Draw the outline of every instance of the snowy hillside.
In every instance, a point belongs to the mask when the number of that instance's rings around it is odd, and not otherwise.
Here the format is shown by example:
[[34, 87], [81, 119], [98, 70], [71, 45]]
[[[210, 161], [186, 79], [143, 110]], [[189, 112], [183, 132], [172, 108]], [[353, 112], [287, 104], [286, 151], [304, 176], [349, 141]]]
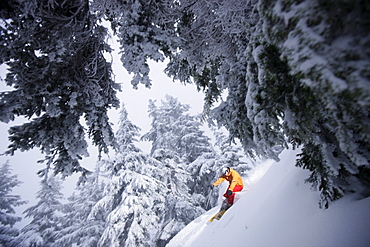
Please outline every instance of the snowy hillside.
[[281, 162], [268, 162], [257, 167], [251, 177], [245, 180], [247, 189], [236, 204], [226, 213], [220, 221], [208, 222], [208, 220], [219, 208], [214, 208], [197, 218], [175, 236], [167, 247], [193, 246], [222, 247], [226, 246], [275, 247], [316, 247], [320, 246], [331, 247], [363, 247], [370, 246], [370, 198], [356, 201], [353, 196], [334, 202], [327, 210], [319, 209], [318, 202], [319, 196], [318, 192], [311, 191], [309, 185], [304, 183], [304, 179], [309, 176], [309, 172], [294, 166], [296, 151], [287, 150], [280, 155]]

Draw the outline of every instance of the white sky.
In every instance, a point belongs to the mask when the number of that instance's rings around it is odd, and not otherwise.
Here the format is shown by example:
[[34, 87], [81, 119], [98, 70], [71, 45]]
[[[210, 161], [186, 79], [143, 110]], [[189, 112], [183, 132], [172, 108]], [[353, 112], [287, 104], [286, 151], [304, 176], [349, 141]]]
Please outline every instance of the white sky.
[[[151, 70], [150, 77], [153, 83], [151, 90], [140, 84], [138, 90], [133, 89], [130, 83], [131, 77], [121, 65], [117, 52], [113, 57], [113, 69], [117, 83], [121, 83], [122, 91], [117, 95], [121, 103], [124, 102], [127, 110], [129, 119], [136, 125], [141, 128], [141, 134], [148, 132], [151, 124], [151, 120], [148, 116], [148, 99], [158, 100], [157, 106], [167, 93], [168, 94], [178, 98], [182, 104], [189, 104], [191, 107], [190, 114], [194, 115], [202, 112], [203, 106], [203, 93], [197, 91], [195, 85], [184, 85], [179, 82], [174, 82], [163, 73], [165, 67], [165, 63], [150, 63]], [[11, 194], [20, 194], [23, 200], [28, 200], [28, 204], [17, 208], [17, 214], [21, 214], [26, 209], [35, 204], [35, 193], [40, 189], [39, 185], [40, 179], [36, 174], [37, 171], [45, 167], [43, 164], [38, 164], [37, 161], [43, 158], [43, 155], [37, 149], [26, 152], [16, 152], [14, 156], [0, 156], [0, 165], [4, 164], [8, 159], [12, 168], [12, 174], [17, 174], [19, 180], [23, 182], [20, 186], [15, 188]], [[19, 119], [8, 124], [0, 123], [0, 154], [6, 151], [9, 144], [7, 132], [10, 126], [20, 124], [25, 120]], [[94, 147], [89, 148], [90, 157], [82, 159], [82, 165], [93, 170], [97, 158], [97, 154]], [[119, 110], [109, 110], [110, 122], [114, 124], [114, 131], [117, 131]], [[0, 66], [0, 91], [11, 90], [6, 86], [4, 81], [6, 70], [4, 66]], [[71, 178], [64, 183], [64, 187], [66, 191], [71, 191], [75, 186], [76, 178]], [[142, 143], [137, 145], [144, 151], [150, 152], [150, 143]], [[27, 219], [21, 223], [16, 224], [16, 227], [21, 228], [27, 223]]]

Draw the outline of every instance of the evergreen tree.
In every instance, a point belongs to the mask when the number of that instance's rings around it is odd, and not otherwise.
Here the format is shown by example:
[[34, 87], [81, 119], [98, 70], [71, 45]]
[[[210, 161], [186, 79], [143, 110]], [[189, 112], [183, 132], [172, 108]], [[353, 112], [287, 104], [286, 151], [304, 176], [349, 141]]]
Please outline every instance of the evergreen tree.
[[27, 150], [37, 147], [47, 156], [54, 156], [55, 171], [64, 175], [69, 175], [74, 172], [87, 172], [80, 166], [79, 161], [83, 156], [87, 156], [87, 143], [85, 139], [85, 128], [80, 124], [83, 116], [87, 127], [87, 132], [94, 145], [98, 146], [99, 151], [107, 152], [113, 140], [113, 132], [108, 121], [107, 110], [111, 107], [118, 107], [118, 101], [114, 93], [119, 86], [113, 82], [111, 64], [106, 62], [102, 52], [112, 51], [104, 40], [107, 33], [105, 28], [97, 24], [94, 16], [90, 13], [89, 2], [84, 0], [58, 1], [26, 0], [28, 1], [7, 1], [1, 10], [0, 17], [2, 21], [0, 40], [0, 61], [8, 65], [8, 73], [5, 80], [8, 85], [15, 88], [11, 91], [0, 93], [0, 121], [7, 122], [14, 120], [16, 116], [25, 116], [29, 121], [19, 126], [12, 126], [9, 131], [11, 144], [7, 153], [12, 155], [17, 150]]
[[[290, 74], [284, 77], [295, 84], [283, 89], [287, 96], [285, 104], [279, 104], [285, 108], [285, 132], [291, 142], [302, 144], [303, 148], [296, 165], [308, 169], [313, 173], [307, 180], [312, 183], [313, 187], [321, 191], [320, 206], [327, 208], [330, 201], [338, 199], [346, 193], [356, 191], [365, 196], [370, 196], [369, 155], [369, 95], [368, 79], [365, 75], [370, 62], [369, 55], [362, 52], [369, 49], [369, 37], [362, 35], [368, 31], [367, 24], [370, 19], [367, 13], [370, 9], [368, 1], [356, 1], [351, 3], [344, 1], [305, 1], [301, 3], [286, 2], [283, 6], [277, 3], [266, 3], [260, 6], [260, 12], [265, 22], [266, 28], [266, 36], [270, 41], [273, 36], [278, 36], [272, 39], [280, 51], [279, 56], [283, 58], [277, 68], [283, 68], [284, 74]], [[293, 17], [299, 15], [299, 20]]]
[[181, 123], [179, 132], [181, 138], [179, 143], [180, 149], [180, 155], [185, 158], [187, 163], [191, 163], [204, 153], [212, 152], [213, 149], [209, 139], [200, 128], [203, 125], [200, 121], [199, 117], [191, 116], [188, 114], [180, 118]]
[[160, 106], [156, 106], [154, 101], [150, 101], [149, 108], [149, 114], [152, 118], [152, 128], [141, 138], [152, 142], [152, 148], [151, 153], [152, 157], [161, 162], [163, 167], [161, 168], [162, 180], [170, 191], [165, 197], [166, 208], [161, 217], [162, 231], [157, 244], [159, 246], [163, 246], [181, 229], [192, 220], [203, 212], [202, 203], [202, 198], [191, 195], [190, 187], [193, 187], [194, 180], [191, 175], [186, 169], [189, 163], [197, 159], [202, 153], [213, 151], [208, 139], [199, 128], [200, 124], [196, 119], [188, 114], [189, 106], [181, 104], [176, 98], [167, 95]]
[[[69, 173], [82, 170], [77, 159], [87, 154], [83, 128], [78, 122], [84, 114], [92, 141], [104, 152], [114, 137], [107, 121], [106, 109], [117, 105], [110, 66], [103, 58], [102, 52], [110, 50], [104, 42], [106, 31], [95, 23], [103, 18], [110, 21], [121, 45], [121, 61], [128, 71], [134, 73], [132, 84], [142, 83], [150, 87], [148, 59], [162, 62], [166, 56], [170, 61], [166, 69], [167, 75], [186, 83], [194, 83], [205, 92], [205, 112], [228, 130], [232, 139], [239, 139], [247, 154], [276, 159], [281, 151], [290, 145], [303, 148], [296, 165], [309, 169], [313, 173], [308, 180], [322, 192], [321, 204], [326, 207], [329, 201], [340, 198], [347, 192], [356, 191], [365, 196], [370, 196], [369, 160], [370, 134], [369, 115], [370, 99], [368, 68], [370, 64], [368, 27], [370, 6], [367, 0], [348, 1], [292, 0], [259, 0], [215, 1], [200, 0], [166, 1], [90, 1], [74, 0], [69, 2], [28, 0], [24, 1], [10, 0], [3, 4], [0, 13], [2, 20], [0, 40], [0, 61], [10, 67], [6, 83], [15, 87], [14, 91], [1, 93], [0, 121], [7, 122], [20, 115], [30, 118], [30, 123], [10, 128], [11, 145], [8, 153], [38, 147], [48, 155], [58, 154], [55, 164], [57, 172]], [[167, 150], [178, 154], [174, 143], [167, 143]], [[219, 105], [215, 105], [222, 93], [226, 95]], [[305, 163], [315, 160], [316, 164]]]
[[134, 73], [131, 83], [136, 88], [139, 83], [143, 84], [147, 87], [151, 87], [151, 81], [149, 77], [150, 68], [146, 60], [151, 59], [155, 61], [164, 61], [165, 57], [172, 53], [176, 52], [176, 47], [180, 40], [175, 31], [177, 23], [180, 2], [174, 1], [153, 1], [133, 0], [125, 1], [113, 0], [109, 1], [101, 0], [95, 0], [92, 4], [92, 9], [98, 13], [98, 17], [104, 18], [110, 22], [112, 28], [117, 36], [122, 49], [121, 58], [122, 63], [129, 73]]
[[189, 184], [190, 191], [189, 192], [194, 200], [204, 209], [208, 210], [217, 205], [218, 199], [217, 191], [211, 187], [212, 183], [219, 177], [221, 168], [224, 167], [225, 164], [218, 162], [218, 155], [215, 150], [211, 152], [206, 152], [201, 155], [187, 167], [187, 171], [190, 173], [192, 178]]
[[180, 137], [181, 139], [180, 130], [177, 126], [181, 124], [180, 122], [183, 117], [185, 112], [189, 111], [189, 105], [184, 105], [180, 103], [177, 99], [171, 96], [166, 95], [166, 101], [162, 101], [162, 105], [158, 107], [155, 105], [156, 101], [149, 100], [149, 115], [152, 119], [151, 129], [142, 138], [142, 140], [151, 141], [152, 143], [151, 153], [152, 155], [162, 149], [167, 150], [168, 153], [172, 153], [177, 156], [181, 156], [179, 142], [180, 144]]
[[105, 190], [104, 197], [96, 203], [89, 217], [103, 217], [106, 221], [104, 231], [99, 241], [98, 246], [155, 246], [155, 244], [159, 230], [159, 217], [165, 209], [164, 204], [164, 196], [168, 190], [163, 183], [158, 178], [161, 172], [159, 162], [152, 159], [135, 146], [136, 139], [139, 134], [139, 128], [133, 124], [128, 118], [127, 112], [123, 104], [122, 105], [119, 122], [119, 128], [116, 135], [117, 143], [117, 152], [115, 157], [103, 161], [109, 180]]
[[16, 207], [26, 203], [25, 201], [21, 201], [20, 196], [10, 194], [14, 187], [19, 185], [21, 182], [18, 180], [16, 175], [11, 175], [11, 171], [10, 166], [8, 161], [0, 167], [0, 173], [0, 227], [0, 246], [10, 246], [13, 239], [19, 234], [19, 230], [13, 227], [15, 223], [22, 219], [19, 217], [15, 216], [15, 212], [14, 207]]
[[23, 228], [20, 235], [14, 240], [13, 245], [21, 247], [41, 247], [52, 246], [56, 241], [55, 235], [60, 229], [63, 223], [62, 216], [62, 210], [63, 204], [59, 201], [62, 199], [61, 186], [61, 182], [56, 176], [49, 176], [46, 174], [41, 182], [41, 189], [37, 192], [36, 197], [38, 200], [37, 204], [28, 208], [24, 213], [28, 217], [32, 219], [30, 223]]
[[172, 96], [166, 95], [165, 100], [162, 101], [160, 107], [156, 106], [154, 101], [149, 100], [149, 115], [152, 119], [152, 128], [141, 139], [153, 142], [152, 143], [152, 147], [151, 154], [153, 155], [160, 150], [165, 150], [165, 152], [170, 153], [174, 156], [178, 157], [186, 163], [191, 163], [204, 152], [208, 152], [212, 150], [209, 140], [200, 129], [201, 124], [197, 117], [191, 116], [187, 113], [189, 109], [189, 105], [182, 105], [177, 99]]
[[153, 172], [151, 168], [145, 169], [146, 164], [134, 163], [127, 164], [133, 168], [129, 169], [124, 167], [113, 176], [107, 189], [106, 196], [100, 201], [96, 205], [92, 214], [94, 216], [98, 215], [96, 210], [103, 210], [108, 212], [106, 219], [106, 226], [98, 246], [155, 246], [156, 239], [159, 231], [159, 217], [165, 209], [163, 195], [167, 188], [162, 183], [149, 174]]
[[85, 183], [82, 183], [77, 186], [77, 193], [73, 193], [68, 199], [68, 203], [63, 206], [64, 220], [60, 230], [56, 234], [56, 239], [53, 246], [79, 246], [83, 247], [96, 246], [103, 232], [105, 223], [105, 218], [103, 218], [103, 213], [99, 216], [93, 218], [89, 216], [93, 207], [103, 196], [104, 183], [100, 181], [99, 163], [98, 162], [95, 172], [89, 175]]
[[245, 160], [243, 161], [242, 147], [233, 142], [226, 136], [224, 131], [213, 128], [213, 132], [215, 137], [215, 147], [218, 147], [219, 151], [218, 152], [217, 162], [223, 167], [227, 166], [232, 168], [238, 171], [241, 176], [245, 177], [250, 169]]
[[[369, 19], [368, 11], [370, 6], [365, 0], [351, 2], [345, 1], [265, 1], [249, 0], [213, 2], [205, 1], [185, 1], [178, 5], [169, 3], [160, 5], [168, 10], [172, 14], [178, 15], [175, 27], [167, 25], [168, 31], [175, 30], [179, 42], [171, 43], [176, 50], [171, 54], [165, 53], [171, 60], [166, 70], [169, 76], [184, 82], [194, 81], [198, 87], [205, 91], [206, 109], [210, 116], [228, 129], [232, 138], [238, 138], [251, 156], [256, 155], [277, 159], [281, 150], [288, 147], [288, 143], [303, 147], [303, 152], [296, 165], [312, 170], [312, 175], [309, 181], [322, 192], [321, 204], [327, 206], [329, 201], [340, 198], [345, 192], [356, 190], [365, 196], [369, 195], [369, 111], [369, 92], [367, 72], [370, 60], [367, 51], [369, 47], [369, 37], [364, 35], [367, 31]], [[156, 14], [152, 15], [149, 22], [140, 22], [142, 12], [138, 11], [137, 19], [129, 19], [147, 30], [158, 20], [158, 27], [165, 17], [159, 20]], [[227, 99], [211, 111], [212, 105], [226, 90], [228, 94]], [[156, 45], [151, 54], [157, 53], [165, 44], [153, 41]], [[304, 162], [321, 157], [316, 166]], [[151, 8], [144, 3], [140, 3], [140, 10]], [[162, 32], [153, 28], [151, 37]], [[142, 38], [146, 41], [135, 47], [145, 44], [146, 48], [151, 40]], [[131, 37], [124, 32], [120, 32], [121, 37]], [[142, 56], [138, 56], [136, 61], [142, 61]]]
[[161, 163], [160, 173], [156, 176], [163, 182], [167, 189], [162, 195], [165, 200], [164, 208], [160, 215], [160, 233], [155, 246], [165, 246], [172, 238], [174, 236], [189, 223], [198, 216], [202, 214], [204, 210], [201, 206], [201, 202], [198, 197], [194, 196], [194, 198], [190, 193], [190, 187], [192, 184], [193, 180], [190, 173], [186, 171], [184, 163], [182, 163], [180, 158], [172, 151], [164, 149], [154, 150], [153, 157]]

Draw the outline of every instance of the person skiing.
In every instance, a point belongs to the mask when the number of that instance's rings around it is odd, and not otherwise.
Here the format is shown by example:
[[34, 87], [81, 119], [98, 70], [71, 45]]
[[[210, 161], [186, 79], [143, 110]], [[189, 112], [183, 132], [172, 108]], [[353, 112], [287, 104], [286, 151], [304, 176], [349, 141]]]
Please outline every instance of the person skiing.
[[217, 186], [226, 180], [230, 183], [227, 189], [225, 194], [223, 195], [227, 200], [228, 204], [229, 204], [227, 208], [231, 207], [232, 204], [233, 206], [235, 195], [234, 191], [235, 192], [241, 191], [243, 189], [244, 185], [241, 177], [238, 172], [237, 172], [233, 169], [229, 167], [223, 168], [223, 172], [219, 179], [212, 184], [213, 186]]

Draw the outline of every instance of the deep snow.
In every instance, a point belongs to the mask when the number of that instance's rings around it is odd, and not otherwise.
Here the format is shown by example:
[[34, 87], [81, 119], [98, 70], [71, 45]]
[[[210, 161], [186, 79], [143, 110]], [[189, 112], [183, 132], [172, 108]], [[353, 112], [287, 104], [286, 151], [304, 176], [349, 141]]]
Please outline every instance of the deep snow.
[[226, 213], [220, 221], [208, 222], [209, 218], [216, 213], [219, 207], [215, 207], [199, 217], [189, 224], [172, 239], [168, 247], [192, 246], [197, 247], [225, 247], [229, 246], [248, 247], [353, 247], [370, 247], [370, 198], [356, 200], [353, 195], [332, 203], [327, 210], [318, 208], [319, 192], [310, 190], [310, 185], [303, 182], [309, 176], [309, 172], [294, 166], [297, 151], [287, 150], [280, 155], [281, 162], [267, 161], [256, 167], [249, 178], [244, 180], [246, 184], [246, 191], [239, 195], [240, 199]]

